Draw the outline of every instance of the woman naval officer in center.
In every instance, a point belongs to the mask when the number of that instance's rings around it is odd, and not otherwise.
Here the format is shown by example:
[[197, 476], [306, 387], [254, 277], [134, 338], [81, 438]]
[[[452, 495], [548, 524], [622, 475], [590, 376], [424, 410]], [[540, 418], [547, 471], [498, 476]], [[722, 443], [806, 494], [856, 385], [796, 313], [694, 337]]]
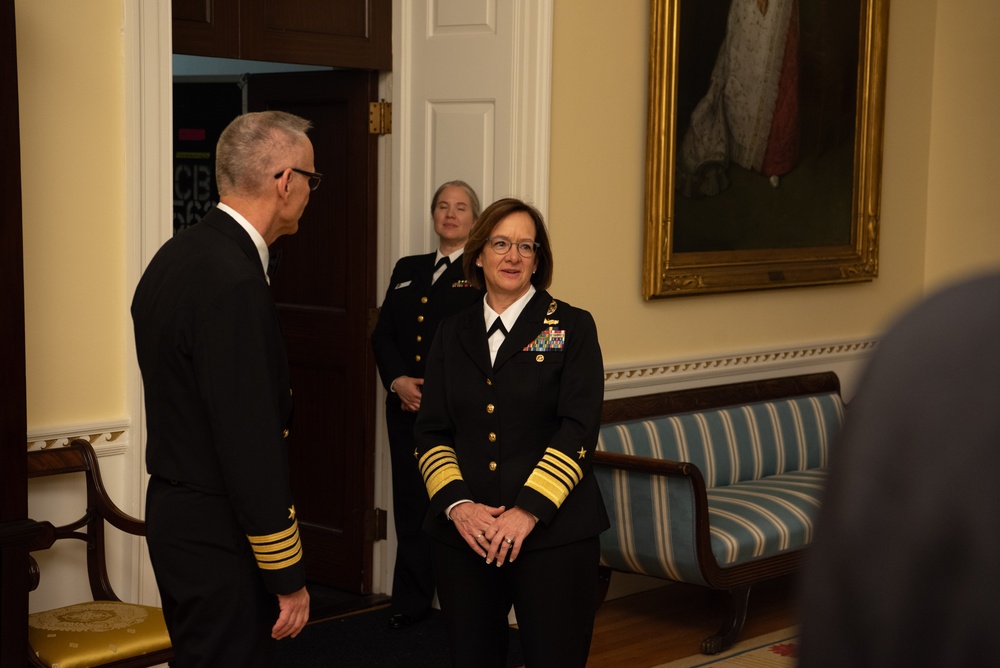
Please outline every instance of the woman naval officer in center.
[[456, 313], [481, 300], [482, 292], [466, 280], [461, 259], [469, 233], [480, 212], [480, 202], [474, 190], [464, 181], [455, 180], [442, 184], [432, 197], [431, 208], [434, 230], [440, 240], [438, 250], [433, 253], [404, 257], [394, 267], [378, 321], [371, 338], [381, 379], [387, 391], [386, 414], [392, 472], [394, 522], [397, 540], [389, 627], [396, 629], [406, 628], [423, 618], [430, 609], [435, 589], [431, 543], [422, 526], [428, 505], [428, 497], [413, 456], [413, 428], [420, 401], [427, 354], [439, 322], [446, 316]]
[[421, 406], [416, 425], [416, 456], [431, 500], [425, 527], [434, 540], [439, 595], [455, 666], [505, 666], [509, 612], [514, 605], [527, 667], [585, 666], [592, 636], [599, 556], [599, 534], [610, 525], [591, 464], [598, 434], [603, 396], [603, 362], [594, 321], [589, 313], [552, 298], [546, 290], [552, 278], [552, 253], [542, 217], [533, 207], [517, 199], [502, 199], [487, 208], [473, 228], [463, 260], [470, 280], [486, 288], [485, 298], [465, 311], [442, 322], [430, 351]]

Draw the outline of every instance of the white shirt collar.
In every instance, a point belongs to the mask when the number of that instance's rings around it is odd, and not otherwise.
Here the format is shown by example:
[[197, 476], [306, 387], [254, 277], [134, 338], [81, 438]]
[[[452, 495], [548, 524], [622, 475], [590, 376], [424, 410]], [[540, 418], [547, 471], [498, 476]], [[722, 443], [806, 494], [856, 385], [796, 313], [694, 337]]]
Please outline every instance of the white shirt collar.
[[444, 257], [448, 257], [450, 262], [452, 264], [461, 257], [464, 252], [464, 247], [463, 247], [446, 256], [441, 253], [440, 248], [436, 251], [434, 263], [436, 264]]
[[529, 284], [527, 292], [521, 297], [504, 310], [503, 314], [497, 314], [489, 305], [485, 296], [483, 302], [484, 321], [487, 329], [487, 331], [497, 317], [501, 318], [505, 328], [510, 331], [521, 313], [536, 292], [536, 290], [533, 284]]
[[231, 207], [220, 202], [216, 206], [229, 215], [248, 233], [257, 248], [263, 270], [266, 277], [270, 255], [269, 250], [261, 234], [240, 214]]

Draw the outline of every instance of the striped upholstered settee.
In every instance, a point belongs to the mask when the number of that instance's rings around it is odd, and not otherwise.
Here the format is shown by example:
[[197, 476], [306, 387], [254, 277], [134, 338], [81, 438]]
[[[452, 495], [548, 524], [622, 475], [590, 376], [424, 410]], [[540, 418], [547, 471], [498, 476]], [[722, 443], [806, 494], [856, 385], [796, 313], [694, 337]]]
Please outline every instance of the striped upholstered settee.
[[751, 584], [796, 571], [811, 539], [824, 485], [829, 450], [838, 435], [845, 415], [836, 374], [822, 373], [684, 390], [605, 401], [594, 469], [611, 517], [611, 528], [601, 535], [602, 578], [606, 589], [612, 571], [638, 573], [730, 592], [730, 605], [720, 631], [701, 642], [701, 652], [714, 655], [733, 644], [744, 624]]

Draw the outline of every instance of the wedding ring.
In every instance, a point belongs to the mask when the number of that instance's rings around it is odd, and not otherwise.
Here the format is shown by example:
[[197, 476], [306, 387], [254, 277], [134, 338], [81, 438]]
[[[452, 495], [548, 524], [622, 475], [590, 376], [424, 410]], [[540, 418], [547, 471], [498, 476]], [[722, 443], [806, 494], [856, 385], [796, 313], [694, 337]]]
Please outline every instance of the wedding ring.
[[505, 538], [505, 542], [509, 545], [513, 545], [514, 541], [508, 537], [509, 538]]
[[482, 532], [481, 532], [480, 533], [476, 535], [476, 539], [482, 538], [484, 537], [484, 533]]

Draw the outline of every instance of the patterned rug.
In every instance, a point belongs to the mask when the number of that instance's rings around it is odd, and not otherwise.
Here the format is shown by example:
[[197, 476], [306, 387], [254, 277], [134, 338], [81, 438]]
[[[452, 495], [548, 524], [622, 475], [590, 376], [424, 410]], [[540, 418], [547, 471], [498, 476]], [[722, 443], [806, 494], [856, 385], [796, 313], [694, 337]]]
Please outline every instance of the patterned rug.
[[799, 646], [796, 627], [790, 627], [778, 631], [739, 642], [726, 651], [714, 656], [698, 655], [659, 665], [654, 668], [794, 668], [797, 664]]

